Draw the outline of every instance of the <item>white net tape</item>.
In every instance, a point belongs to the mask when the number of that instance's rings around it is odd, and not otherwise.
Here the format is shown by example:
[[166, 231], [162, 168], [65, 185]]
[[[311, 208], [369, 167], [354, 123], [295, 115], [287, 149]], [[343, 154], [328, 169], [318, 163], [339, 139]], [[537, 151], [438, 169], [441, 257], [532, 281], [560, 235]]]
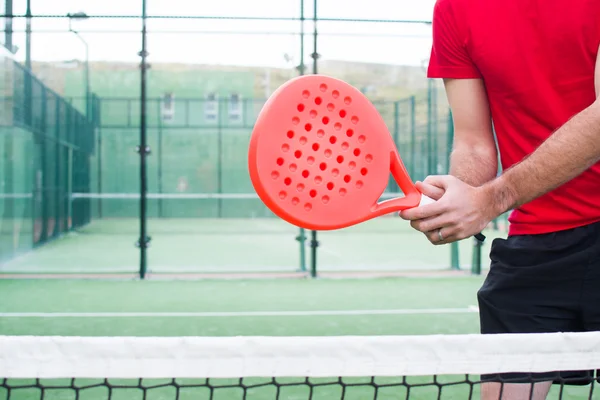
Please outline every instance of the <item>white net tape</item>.
[[323, 337], [65, 337], [43, 336], [0, 336], [0, 377], [10, 378], [162, 378], [310, 377], [419, 376], [513, 372], [545, 372], [561, 370], [587, 370], [600, 368], [600, 333], [553, 333], [547, 334], [489, 335], [361, 336]]

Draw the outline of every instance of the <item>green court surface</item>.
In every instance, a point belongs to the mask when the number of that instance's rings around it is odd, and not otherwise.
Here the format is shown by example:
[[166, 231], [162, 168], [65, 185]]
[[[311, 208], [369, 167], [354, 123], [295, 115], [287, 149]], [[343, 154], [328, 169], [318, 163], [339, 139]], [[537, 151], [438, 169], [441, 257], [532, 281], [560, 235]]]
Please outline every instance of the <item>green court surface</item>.
[[[395, 335], [399, 334], [472, 333], [478, 330], [477, 312], [469, 306], [476, 306], [476, 291], [482, 280], [481, 276], [460, 278], [420, 278], [353, 280], [234, 280], [186, 281], [104, 281], [70, 280], [0, 280], [0, 290], [5, 300], [0, 303], [0, 334], [54, 335], [161, 336], [198, 335], [203, 336], [268, 335]], [[305, 315], [253, 315], [254, 312], [305, 312]], [[374, 310], [400, 310], [401, 314], [374, 314]], [[119, 316], [124, 313], [151, 313], [147, 316]], [[177, 312], [206, 314], [177, 316]], [[52, 313], [76, 313], [63, 317]], [[341, 315], [349, 310], [357, 315]], [[315, 314], [324, 311], [332, 312], [328, 315]], [[428, 314], [435, 309], [443, 309], [438, 313]], [[93, 313], [112, 313], [107, 316]]]
[[[148, 268], [151, 273], [294, 272], [301, 267], [300, 245], [296, 238], [300, 232], [297, 228], [277, 218], [213, 219], [209, 218], [183, 219], [149, 219], [147, 227], [151, 240], [148, 252]], [[396, 216], [375, 219], [346, 229], [318, 233], [318, 250], [317, 269], [322, 272], [363, 271], [369, 272], [395, 271], [449, 270], [451, 264], [451, 246], [434, 246], [420, 233], [411, 228], [408, 222]], [[136, 273], [139, 269], [139, 250], [134, 244], [138, 239], [139, 221], [133, 218], [97, 219], [87, 225], [0, 265], [0, 273]], [[461, 269], [470, 270], [474, 242], [470, 239], [459, 242]], [[487, 269], [489, 248], [494, 237], [504, 237], [505, 233], [488, 229], [485, 233], [489, 237], [483, 247], [483, 268]], [[309, 266], [309, 236], [305, 242], [306, 266]]]
[[[0, 335], [129, 336], [334, 336], [357, 335], [421, 335], [477, 333], [479, 329], [476, 294], [483, 277], [457, 277], [453, 278], [397, 278], [358, 280], [339, 279], [305, 280], [241, 280], [153, 281], [67, 280], [0, 280], [0, 288], [4, 301], [0, 302]], [[251, 399], [255, 400], [294, 399], [458, 399], [479, 398], [478, 387], [467, 384], [465, 376], [420, 377], [376, 378], [377, 391], [369, 378], [340, 378], [335, 375], [330, 378], [309, 379], [311, 383], [329, 383], [310, 387], [304, 378], [276, 378], [277, 385], [269, 384], [273, 378], [257, 379], [192, 379], [176, 380], [181, 387], [177, 389], [172, 380], [110, 380], [109, 384], [133, 387], [107, 389], [106, 382], [97, 379], [55, 380], [10, 380], [0, 387], [0, 399], [20, 400], [41, 398], [39, 386], [45, 386], [44, 399], [74, 399], [97, 400], [110, 398], [115, 400], [134, 399], [170, 400], [175, 399]], [[590, 388], [566, 388], [562, 398], [574, 399], [586, 398]], [[6, 384], [32, 387], [7, 390]], [[91, 387], [77, 391], [68, 388], [74, 385]], [[440, 387], [439, 383], [451, 381], [459, 384]], [[410, 384], [410, 388], [398, 386], [404, 382]], [[292, 382], [297, 384], [280, 386]]]

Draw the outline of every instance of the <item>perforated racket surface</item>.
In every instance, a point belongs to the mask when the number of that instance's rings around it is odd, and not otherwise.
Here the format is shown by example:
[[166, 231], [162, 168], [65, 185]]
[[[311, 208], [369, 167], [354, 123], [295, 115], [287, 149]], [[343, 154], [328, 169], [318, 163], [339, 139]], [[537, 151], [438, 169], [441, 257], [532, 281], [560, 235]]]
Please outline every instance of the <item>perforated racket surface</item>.
[[[307, 75], [290, 80], [275, 91], [265, 104], [259, 115], [252, 134], [249, 147], [249, 171], [252, 183], [258, 195], [268, 208], [281, 218], [294, 225], [308, 229], [321, 230], [341, 229], [386, 214], [418, 206], [422, 202], [432, 201], [419, 192], [408, 175], [385, 123], [378, 111], [362, 93], [352, 86], [338, 79], [321, 75]], [[390, 172], [405, 196], [378, 202], [388, 183]]]

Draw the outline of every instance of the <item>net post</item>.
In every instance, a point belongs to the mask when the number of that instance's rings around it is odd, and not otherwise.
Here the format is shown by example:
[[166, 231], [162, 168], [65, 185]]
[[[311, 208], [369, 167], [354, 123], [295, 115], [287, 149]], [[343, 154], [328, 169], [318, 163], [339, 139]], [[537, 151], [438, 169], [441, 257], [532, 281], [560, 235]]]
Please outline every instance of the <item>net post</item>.
[[472, 238], [473, 242], [472, 267], [472, 275], [481, 275], [481, 260], [483, 241], [478, 240], [478, 239], [474, 237]]
[[146, 100], [147, 95], [146, 90], [146, 79], [147, 65], [146, 58], [148, 54], [146, 46], [147, 35], [146, 16], [146, 0], [142, 0], [142, 36], [142, 49], [138, 54], [141, 58], [140, 71], [141, 69], [140, 104], [140, 144], [137, 148], [140, 158], [140, 236], [136, 244], [140, 250], [140, 263], [139, 274], [141, 279], [144, 279], [147, 271], [147, 248], [150, 240], [146, 232], [146, 206], [147, 184], [146, 158], [150, 151], [147, 145], [146, 118]]

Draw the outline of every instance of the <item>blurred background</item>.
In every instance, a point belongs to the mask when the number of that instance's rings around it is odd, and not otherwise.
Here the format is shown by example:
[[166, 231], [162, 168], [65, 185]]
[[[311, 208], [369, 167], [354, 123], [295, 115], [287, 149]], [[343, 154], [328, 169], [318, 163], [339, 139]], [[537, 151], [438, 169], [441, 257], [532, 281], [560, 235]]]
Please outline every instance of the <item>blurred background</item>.
[[[312, 276], [385, 275], [447, 271], [481, 272], [481, 247], [469, 239], [456, 245], [435, 247], [394, 214], [337, 232], [303, 232], [275, 217], [255, 195], [247, 171], [247, 144], [256, 116], [273, 90], [297, 75], [318, 73], [340, 78], [360, 89], [379, 109], [414, 181], [446, 172], [452, 140], [451, 118], [441, 82], [425, 78], [431, 46], [431, 20], [434, 0], [402, 1], [225, 0], [217, 2], [164, 1], [2, 0], [4, 15], [0, 153], [0, 274], [104, 274], [132, 276]], [[490, 226], [491, 239], [505, 234], [505, 219]], [[392, 178], [385, 195], [394, 196], [399, 190]]]

